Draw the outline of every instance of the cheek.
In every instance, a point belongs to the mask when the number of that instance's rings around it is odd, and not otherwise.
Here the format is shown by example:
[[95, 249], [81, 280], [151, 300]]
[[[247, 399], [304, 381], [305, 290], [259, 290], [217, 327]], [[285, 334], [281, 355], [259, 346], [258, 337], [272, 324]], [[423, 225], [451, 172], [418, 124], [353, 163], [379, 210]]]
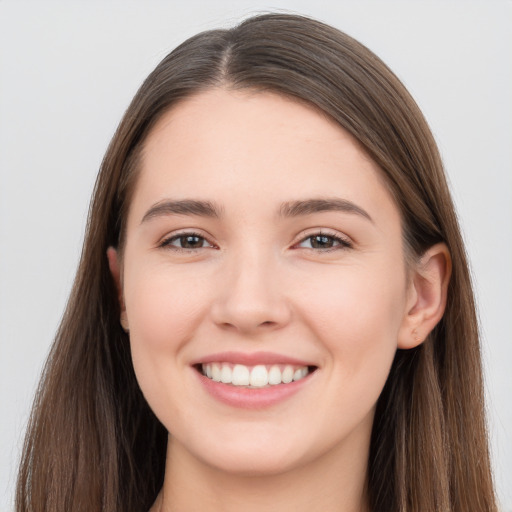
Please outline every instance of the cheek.
[[302, 309], [309, 312], [308, 316], [323, 333], [322, 338], [332, 338], [340, 341], [333, 346], [337, 348], [356, 348], [366, 341], [372, 341], [367, 337], [371, 334], [375, 342], [392, 336], [395, 341], [403, 317], [405, 304], [405, 279], [399, 272], [377, 271], [367, 267], [351, 268], [332, 276], [327, 276], [323, 279], [312, 280], [306, 288], [302, 303]]
[[184, 337], [201, 304], [201, 282], [188, 272], [184, 276], [180, 271], [175, 269], [171, 272], [160, 269], [149, 268], [140, 270], [132, 273], [131, 279], [126, 281], [124, 290], [127, 313], [131, 331], [151, 340], [164, 342], [167, 337], [167, 345], [172, 339]]
[[321, 341], [328, 354], [327, 363], [332, 365], [335, 374], [344, 384], [350, 381], [359, 390], [378, 395], [387, 377], [397, 346], [397, 339], [405, 308], [405, 275], [396, 271], [390, 271], [394, 267], [382, 266], [373, 271], [370, 267], [352, 268], [345, 273], [340, 271], [338, 278], [323, 282], [311, 282], [303, 303], [304, 316], [308, 318], [310, 327], [316, 334], [316, 338]]
[[196, 330], [202, 316], [202, 308], [205, 304], [204, 289], [198, 279], [188, 274], [184, 275], [178, 269], [168, 272], [161, 268], [136, 268], [126, 277], [124, 290], [126, 308], [130, 332], [130, 345], [133, 364], [138, 383], [151, 408], [168, 430], [175, 424], [177, 417], [183, 417], [183, 405], [178, 398], [187, 396], [187, 383], [181, 370], [185, 353], [184, 349]]
[[131, 278], [125, 282], [125, 302], [130, 331], [130, 338], [133, 362], [138, 375], [142, 372], [146, 373], [150, 370], [156, 375], [154, 371], [162, 365], [179, 361], [182, 348], [191, 337], [198, 324], [204, 300], [201, 284], [190, 275], [183, 277], [179, 271], [165, 272], [158, 269], [149, 269], [130, 274]]

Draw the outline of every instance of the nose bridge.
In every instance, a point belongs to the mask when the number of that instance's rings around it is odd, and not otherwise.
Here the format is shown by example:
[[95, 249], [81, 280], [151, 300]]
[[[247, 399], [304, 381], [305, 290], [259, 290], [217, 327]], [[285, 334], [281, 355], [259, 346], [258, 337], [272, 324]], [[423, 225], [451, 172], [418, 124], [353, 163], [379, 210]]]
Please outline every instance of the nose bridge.
[[244, 332], [249, 332], [260, 329], [276, 328], [287, 323], [290, 315], [289, 307], [283, 293], [283, 289], [280, 285], [280, 272], [279, 257], [266, 244], [242, 243], [231, 254], [227, 255], [222, 272], [220, 288], [214, 306], [214, 319], [217, 324]]

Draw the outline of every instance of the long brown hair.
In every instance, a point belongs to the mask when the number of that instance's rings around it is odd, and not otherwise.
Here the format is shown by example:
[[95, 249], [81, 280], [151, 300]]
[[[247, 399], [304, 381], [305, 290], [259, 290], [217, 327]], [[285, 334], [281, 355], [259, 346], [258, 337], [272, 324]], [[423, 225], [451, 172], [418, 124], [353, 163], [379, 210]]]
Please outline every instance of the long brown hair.
[[231, 30], [208, 31], [191, 38], [168, 55], [146, 79], [129, 107], [114, 136], [102, 164], [91, 205], [82, 256], [71, 296], [43, 375], [28, 428], [17, 488], [17, 511], [147, 511], [163, 483], [167, 434], [144, 400], [133, 371], [127, 335], [120, 329], [118, 296], [108, 268], [106, 250], [111, 245], [122, 248], [125, 219], [144, 141], [157, 120], [180, 100], [212, 87], [271, 91], [314, 104], [351, 133], [380, 168], [401, 212], [404, 238], [409, 256], [418, 257], [434, 243], [445, 242], [451, 254], [453, 265], [445, 316], [421, 346], [407, 351], [398, 350], [386, 384], [377, 405], [371, 443], [366, 487], [373, 512], [496, 511], [485, 425], [478, 328], [466, 256], [438, 150], [424, 117], [403, 85], [378, 57], [352, 38], [320, 22], [294, 15], [269, 14], [250, 18]]

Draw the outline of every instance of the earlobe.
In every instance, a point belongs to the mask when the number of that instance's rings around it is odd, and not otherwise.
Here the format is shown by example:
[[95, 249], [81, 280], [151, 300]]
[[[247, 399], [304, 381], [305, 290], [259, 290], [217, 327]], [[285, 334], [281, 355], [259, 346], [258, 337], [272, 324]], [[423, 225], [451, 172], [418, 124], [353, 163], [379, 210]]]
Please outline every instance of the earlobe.
[[129, 329], [128, 324], [128, 320], [126, 314], [126, 310], [124, 302], [121, 267], [120, 260], [117, 250], [113, 247], [109, 247], [107, 250], [107, 257], [110, 271], [115, 283], [117, 291], [120, 308], [120, 324], [127, 333]]
[[398, 336], [398, 348], [409, 349], [421, 344], [441, 319], [445, 310], [449, 283], [451, 272], [451, 258], [447, 247], [443, 242], [433, 246], [427, 250], [412, 270], [412, 275], [410, 281], [409, 298], [403, 322]]

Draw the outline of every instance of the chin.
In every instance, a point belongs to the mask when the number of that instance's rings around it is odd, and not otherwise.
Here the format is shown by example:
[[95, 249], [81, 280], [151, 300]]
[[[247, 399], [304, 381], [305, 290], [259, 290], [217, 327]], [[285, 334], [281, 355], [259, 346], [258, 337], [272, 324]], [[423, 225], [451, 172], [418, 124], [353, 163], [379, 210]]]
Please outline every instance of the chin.
[[226, 453], [220, 457], [215, 457], [204, 461], [212, 468], [227, 474], [236, 475], [244, 477], [257, 477], [274, 476], [288, 472], [296, 468], [301, 466], [301, 461], [294, 457], [290, 457], [283, 454], [270, 454], [266, 451], [253, 451], [250, 453], [242, 453], [234, 452]]
[[[285, 473], [303, 464], [308, 455], [300, 448], [311, 444], [297, 440], [293, 442], [289, 435], [285, 438], [276, 435], [272, 436], [267, 432], [263, 432], [258, 435], [258, 429], [251, 429], [246, 436], [232, 435], [221, 440], [223, 436], [219, 436], [214, 439], [204, 436], [199, 443], [189, 443], [187, 452], [199, 463], [212, 469], [229, 474], [251, 477], [258, 476], [269, 476]], [[180, 450], [180, 446], [176, 446], [174, 450]]]

